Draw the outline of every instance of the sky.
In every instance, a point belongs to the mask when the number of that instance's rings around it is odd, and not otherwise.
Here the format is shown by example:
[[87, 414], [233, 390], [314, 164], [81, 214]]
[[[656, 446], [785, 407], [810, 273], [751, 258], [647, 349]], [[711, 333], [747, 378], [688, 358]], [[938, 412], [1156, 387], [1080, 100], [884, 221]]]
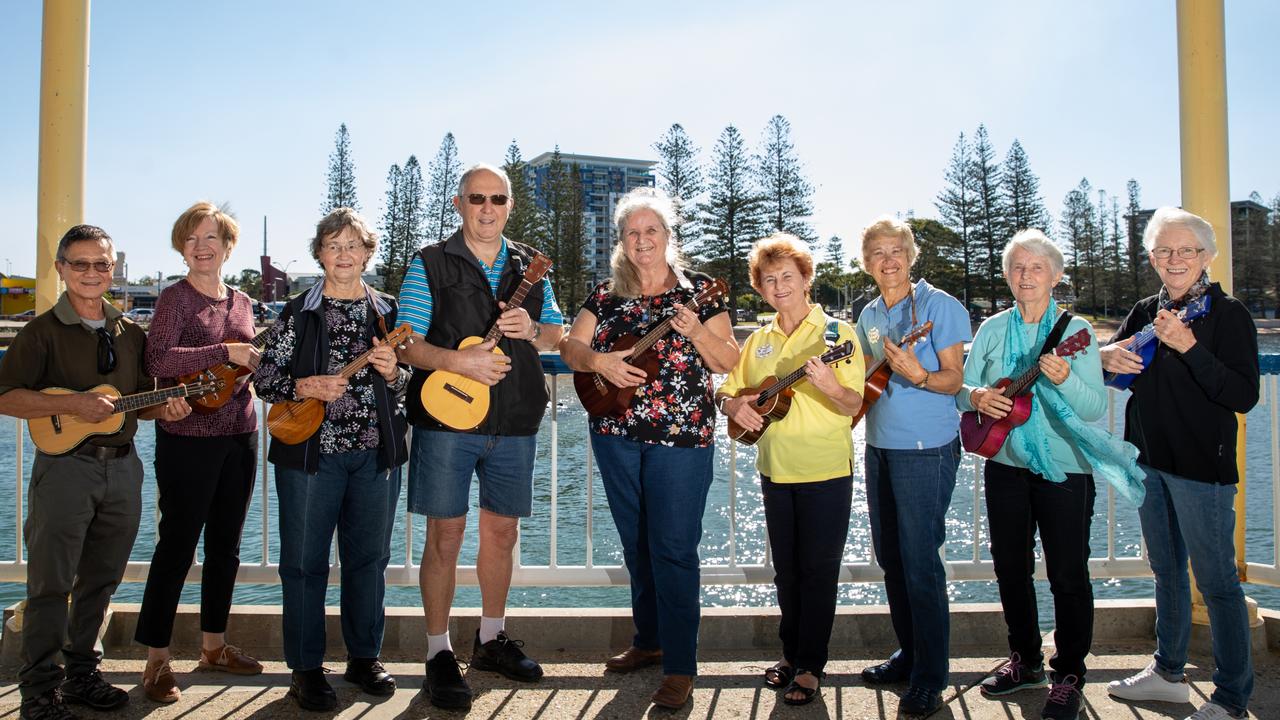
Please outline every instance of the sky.
[[[92, 3], [85, 220], [105, 227], [128, 257], [130, 277], [184, 271], [168, 237], [176, 216], [198, 199], [230, 204], [242, 226], [241, 243], [225, 268], [257, 267], [266, 215], [270, 255], [293, 273], [317, 269], [306, 248], [324, 201], [326, 167], [339, 123], [349, 127], [361, 210], [375, 223], [381, 218], [388, 168], [415, 153], [425, 167], [447, 131], [455, 133], [462, 161], [499, 163], [514, 138], [527, 160], [558, 145], [567, 153], [658, 159], [651, 146], [672, 123], [682, 123], [707, 160], [721, 130], [733, 123], [754, 149], [770, 116], [784, 114], [814, 192], [812, 224], [821, 237], [842, 236], [850, 250], [862, 227], [883, 213], [937, 217], [934, 205], [957, 136], [985, 123], [1000, 160], [1015, 137], [1024, 145], [1050, 213], [1059, 214], [1065, 194], [1083, 179], [1120, 197], [1129, 178], [1140, 181], [1144, 207], [1180, 203], [1176, 26], [1173, 0], [1049, 2], [1002, 1], [804, 2], [489, 3], [379, 2], [100, 2]], [[6, 219], [0, 268], [25, 276], [34, 272], [42, 2], [14, 0], [0, 23], [0, 216]], [[1275, 91], [1280, 2], [1225, 0], [1231, 198], [1280, 195], [1280, 94]]]

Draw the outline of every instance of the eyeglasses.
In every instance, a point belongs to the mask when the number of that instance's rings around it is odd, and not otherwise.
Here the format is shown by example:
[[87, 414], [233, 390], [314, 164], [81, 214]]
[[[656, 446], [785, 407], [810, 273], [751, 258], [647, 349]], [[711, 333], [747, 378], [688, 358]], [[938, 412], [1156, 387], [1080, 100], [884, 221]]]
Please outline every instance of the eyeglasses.
[[105, 375], [111, 372], [115, 369], [117, 362], [117, 357], [114, 348], [114, 343], [112, 335], [104, 328], [97, 328], [96, 333], [98, 337], [97, 356], [97, 368], [100, 375]]
[[62, 263], [73, 270], [74, 272], [81, 273], [87, 272], [92, 267], [96, 272], [105, 273], [111, 272], [114, 266], [114, 262], [110, 261], [98, 261], [76, 260], [72, 261], [64, 259], [60, 259]]
[[364, 249], [363, 243], [359, 242], [345, 243], [347, 244], [333, 243], [324, 243], [320, 248], [325, 252], [336, 255], [345, 252], [352, 254], [356, 254]]
[[[1179, 258], [1187, 260], [1194, 259], [1200, 253], [1204, 252], [1204, 248], [1196, 248], [1188, 246], [1184, 246], [1176, 249], [1176, 253]], [[1166, 247], [1155, 247], [1149, 251], [1156, 259], [1167, 260], [1175, 253], [1175, 249]]]
[[509, 197], [504, 194], [485, 195], [480, 193], [471, 193], [466, 196], [467, 201], [473, 205], [483, 205], [487, 198], [494, 206], [503, 206], [507, 204]]

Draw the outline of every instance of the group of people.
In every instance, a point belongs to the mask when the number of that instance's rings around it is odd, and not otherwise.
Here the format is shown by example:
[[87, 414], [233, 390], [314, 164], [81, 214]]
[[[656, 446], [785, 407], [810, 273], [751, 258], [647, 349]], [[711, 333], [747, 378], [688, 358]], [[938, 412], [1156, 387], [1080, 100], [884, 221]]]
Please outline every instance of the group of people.
[[[454, 201], [463, 225], [446, 241], [422, 248], [410, 262], [398, 299], [374, 290], [361, 280], [378, 242], [364, 218], [348, 208], [321, 219], [310, 247], [324, 278], [289, 302], [265, 335], [255, 335], [252, 301], [220, 280], [239, 233], [235, 220], [211, 204], [198, 203], [179, 216], [170, 239], [188, 267], [186, 278], [163, 290], [148, 334], [104, 301], [115, 259], [113, 240], [100, 227], [76, 225], [59, 242], [56, 265], [67, 288], [55, 307], [23, 328], [0, 363], [0, 413], [27, 419], [64, 414], [99, 423], [116, 413], [115, 398], [227, 363], [254, 371], [221, 406], [196, 413], [182, 398], [126, 414], [119, 430], [94, 437], [65, 455], [38, 453], [32, 470], [27, 521], [28, 593], [22, 633], [21, 717], [36, 720], [73, 718], [66, 702], [110, 710], [129, 699], [100, 675], [97, 636], [139, 528], [142, 465], [132, 441], [138, 420], [157, 420], [154, 462], [161, 522], [134, 639], [149, 650], [141, 687], [153, 702], [180, 699], [169, 648], [180, 592], [203, 534], [200, 669], [250, 675], [263, 666], [226, 640], [241, 534], [255, 482], [258, 422], [249, 384], [269, 403], [323, 402], [323, 421], [302, 442], [271, 441], [278, 509], [285, 660], [293, 675], [289, 693], [304, 710], [330, 710], [338, 703], [323, 669], [330, 543], [337, 534], [346, 679], [372, 695], [393, 694], [397, 682], [380, 661], [391, 534], [407, 462], [407, 508], [428, 518], [419, 578], [428, 644], [424, 690], [438, 708], [469, 709], [473, 695], [453, 647], [449, 624], [473, 476], [479, 485], [477, 577], [483, 606], [469, 667], [535, 683], [544, 671], [505, 627], [506, 605], [520, 518], [531, 516], [536, 434], [549, 398], [537, 353], [559, 348], [566, 365], [635, 392], [624, 412], [590, 417], [590, 438], [629, 572], [635, 634], [630, 647], [604, 664], [615, 673], [662, 665], [654, 705], [679, 709], [690, 700], [697, 671], [702, 520], [713, 476], [716, 414], [759, 436], [757, 458], [779, 607], [781, 656], [761, 677], [788, 705], [812, 702], [824, 677], [853, 496], [852, 418], [866, 417], [865, 479], [873, 536], [899, 649], [861, 674], [868, 684], [906, 684], [899, 709], [922, 716], [939, 709], [948, 679], [949, 608], [941, 546], [961, 453], [959, 411], [975, 411], [992, 423], [1014, 409], [999, 380], [1037, 368], [1030, 415], [984, 465], [991, 554], [1008, 629], [1009, 660], [980, 687], [988, 697], [1049, 685], [1042, 717], [1074, 718], [1079, 714], [1094, 612], [1087, 560], [1097, 474], [1137, 504], [1156, 582], [1157, 650], [1149, 668], [1107, 688], [1121, 699], [1189, 701], [1184, 672], [1190, 628], [1189, 558], [1214, 626], [1215, 692], [1195, 720], [1245, 716], [1252, 685], [1247, 616], [1232, 549], [1236, 417], [1258, 401], [1256, 334], [1248, 311], [1206, 276], [1216, 248], [1209, 223], [1173, 207], [1157, 211], [1143, 236], [1161, 291], [1137, 304], [1109, 345], [1099, 347], [1090, 324], [1059, 309], [1052, 294], [1063, 273], [1063, 255], [1040, 231], [1022, 230], [1004, 248], [1004, 273], [1015, 302], [972, 332], [968, 313], [956, 299], [911, 273], [918, 250], [910, 225], [891, 218], [876, 219], [862, 234], [862, 259], [880, 292], [851, 327], [812, 301], [813, 257], [804, 242], [782, 233], [758, 241], [749, 255], [750, 284], [777, 313], [738, 346], [724, 301], [708, 291], [714, 279], [691, 269], [675, 243], [676, 207], [663, 192], [642, 187], [619, 200], [610, 278], [591, 289], [568, 334], [549, 280], [537, 280], [517, 304], [508, 302], [537, 251], [502, 235], [515, 199], [504, 171], [482, 163], [463, 172]], [[472, 431], [459, 431], [430, 415], [419, 392], [431, 371], [452, 372], [487, 386], [494, 410]], [[1123, 442], [1090, 426], [1106, 408], [1103, 372], [1135, 373]], [[1055, 651], [1046, 674], [1032, 576], [1038, 530], [1055, 605]], [[770, 382], [792, 378], [785, 417], [765, 418], [758, 401]], [[631, 361], [630, 341], [661, 325], [671, 332], [649, 345], [657, 371]], [[1131, 339], [1152, 322], [1159, 347], [1145, 367]], [[868, 364], [892, 371], [874, 403], [864, 399]], [[1208, 314], [1185, 323], [1176, 312], [1207, 295]], [[1067, 336], [1087, 338], [1080, 353], [1052, 351]], [[411, 327], [413, 343], [388, 340], [397, 325]], [[848, 351], [825, 361], [832, 337]]]

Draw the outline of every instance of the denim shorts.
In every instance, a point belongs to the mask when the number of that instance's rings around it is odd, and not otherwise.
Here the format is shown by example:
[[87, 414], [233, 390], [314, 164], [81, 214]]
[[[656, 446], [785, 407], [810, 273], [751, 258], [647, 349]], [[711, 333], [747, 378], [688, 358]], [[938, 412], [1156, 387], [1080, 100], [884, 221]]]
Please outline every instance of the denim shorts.
[[408, 508], [411, 512], [439, 519], [463, 517], [468, 513], [471, 481], [473, 474], [479, 478], [479, 505], [481, 509], [506, 517], [530, 517], [532, 502], [532, 476], [536, 447], [536, 435], [520, 436], [496, 436], [429, 430], [413, 427], [409, 467]]

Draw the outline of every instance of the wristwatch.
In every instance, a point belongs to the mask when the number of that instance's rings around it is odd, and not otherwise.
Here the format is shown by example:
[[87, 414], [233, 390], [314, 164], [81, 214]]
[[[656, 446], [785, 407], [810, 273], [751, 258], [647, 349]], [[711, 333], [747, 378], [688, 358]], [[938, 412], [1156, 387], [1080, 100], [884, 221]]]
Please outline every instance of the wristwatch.
[[926, 368], [924, 378], [919, 382], [914, 384], [915, 387], [921, 389], [926, 389], [927, 383], [930, 377], [930, 373]]

